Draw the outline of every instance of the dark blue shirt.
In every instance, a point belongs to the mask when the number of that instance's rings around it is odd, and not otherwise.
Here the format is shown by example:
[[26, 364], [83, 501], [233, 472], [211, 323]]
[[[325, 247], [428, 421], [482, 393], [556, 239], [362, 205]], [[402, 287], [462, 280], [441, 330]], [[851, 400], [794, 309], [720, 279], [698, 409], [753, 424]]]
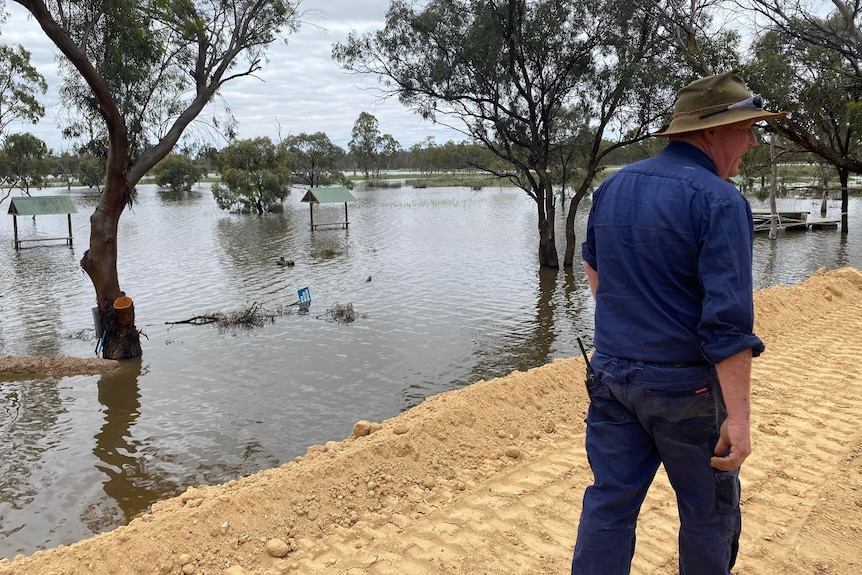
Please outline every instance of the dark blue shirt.
[[702, 361], [717, 363], [749, 347], [756, 357], [764, 348], [762, 341], [753, 334], [753, 298], [752, 265], [753, 227], [750, 206], [737, 188], [717, 175], [715, 165], [705, 153], [690, 144], [672, 140], [660, 155], [631, 165], [612, 175], [594, 192], [582, 257], [598, 274], [594, 343], [596, 350], [605, 355], [659, 363]]

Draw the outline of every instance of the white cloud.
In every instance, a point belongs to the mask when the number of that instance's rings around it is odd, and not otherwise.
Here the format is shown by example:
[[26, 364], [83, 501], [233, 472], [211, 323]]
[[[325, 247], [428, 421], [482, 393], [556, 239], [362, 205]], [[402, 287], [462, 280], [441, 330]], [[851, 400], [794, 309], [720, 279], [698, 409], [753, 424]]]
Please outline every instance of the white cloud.
[[[343, 71], [331, 58], [332, 44], [345, 40], [351, 31], [364, 32], [382, 28], [389, 0], [302, 0], [303, 23], [299, 32], [288, 37], [288, 43], [277, 42], [269, 47], [270, 60], [255, 78], [242, 78], [225, 84], [222, 91], [223, 104], [215, 103], [199, 117], [203, 122], [227, 105], [239, 120], [238, 137], [243, 138], [266, 136], [274, 140], [291, 134], [323, 132], [336, 144], [346, 148], [354, 122], [362, 111], [373, 114], [378, 120], [382, 132], [391, 134], [406, 148], [432, 134], [439, 142], [465, 139], [462, 135], [450, 129], [424, 121], [404, 107], [394, 98], [382, 100], [375, 78], [357, 76]], [[2, 29], [2, 42], [22, 45], [31, 52], [31, 61], [49, 82], [49, 91], [42, 100], [46, 107], [46, 117], [36, 126], [22, 123], [11, 127], [13, 131], [30, 132], [43, 140], [55, 151], [66, 149], [71, 145], [61, 139], [56, 121], [62, 112], [58, 96], [59, 80], [53, 47], [35, 21], [18, 4], [6, 2], [10, 17]]]

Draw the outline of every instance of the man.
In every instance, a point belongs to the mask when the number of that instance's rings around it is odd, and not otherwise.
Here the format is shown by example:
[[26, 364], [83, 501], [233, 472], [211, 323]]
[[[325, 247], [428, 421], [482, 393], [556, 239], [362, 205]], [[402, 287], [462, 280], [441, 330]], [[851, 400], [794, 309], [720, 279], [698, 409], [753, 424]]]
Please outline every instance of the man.
[[785, 115], [763, 111], [760, 95], [753, 96], [734, 71], [697, 80], [679, 90], [670, 127], [653, 135], [670, 140], [659, 156], [630, 165], [608, 178], [595, 192], [582, 251], [585, 269], [596, 303], [594, 352], [591, 362], [597, 376], [590, 386], [591, 403], [587, 417], [586, 450], [596, 480], [586, 489], [572, 565], [572, 575], [613, 575], [630, 573], [638, 512], [659, 465], [663, 464], [676, 494], [680, 518], [679, 563], [681, 575], [728, 575], [736, 559], [741, 524], [738, 470], [751, 451], [749, 428], [749, 393], [751, 360], [765, 348], [753, 331], [752, 218], [748, 202], [727, 179], [737, 174], [742, 155], [756, 143], [752, 123]]

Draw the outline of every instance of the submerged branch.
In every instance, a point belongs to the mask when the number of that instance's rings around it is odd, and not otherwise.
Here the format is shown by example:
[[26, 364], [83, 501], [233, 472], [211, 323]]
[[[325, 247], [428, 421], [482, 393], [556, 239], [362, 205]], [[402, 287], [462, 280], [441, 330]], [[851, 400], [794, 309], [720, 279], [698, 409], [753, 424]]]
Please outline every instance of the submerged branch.
[[245, 329], [250, 329], [261, 327], [267, 323], [274, 323], [275, 317], [287, 313], [287, 307], [279, 306], [276, 311], [267, 310], [260, 304], [256, 302], [247, 308], [236, 312], [226, 313], [219, 312], [194, 316], [185, 320], [164, 322], [171, 325], [182, 324], [201, 325], [216, 323], [221, 331], [231, 328], [238, 327]]

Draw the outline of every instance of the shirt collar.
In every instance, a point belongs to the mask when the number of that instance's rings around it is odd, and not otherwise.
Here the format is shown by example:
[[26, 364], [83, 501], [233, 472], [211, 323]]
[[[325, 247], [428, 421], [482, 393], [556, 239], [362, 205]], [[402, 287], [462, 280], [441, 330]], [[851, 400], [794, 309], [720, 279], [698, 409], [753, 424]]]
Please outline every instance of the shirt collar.
[[713, 173], [717, 175], [717, 169], [714, 163], [704, 151], [694, 145], [681, 141], [675, 140], [669, 142], [662, 152], [662, 154], [666, 154], [674, 156], [694, 162]]

